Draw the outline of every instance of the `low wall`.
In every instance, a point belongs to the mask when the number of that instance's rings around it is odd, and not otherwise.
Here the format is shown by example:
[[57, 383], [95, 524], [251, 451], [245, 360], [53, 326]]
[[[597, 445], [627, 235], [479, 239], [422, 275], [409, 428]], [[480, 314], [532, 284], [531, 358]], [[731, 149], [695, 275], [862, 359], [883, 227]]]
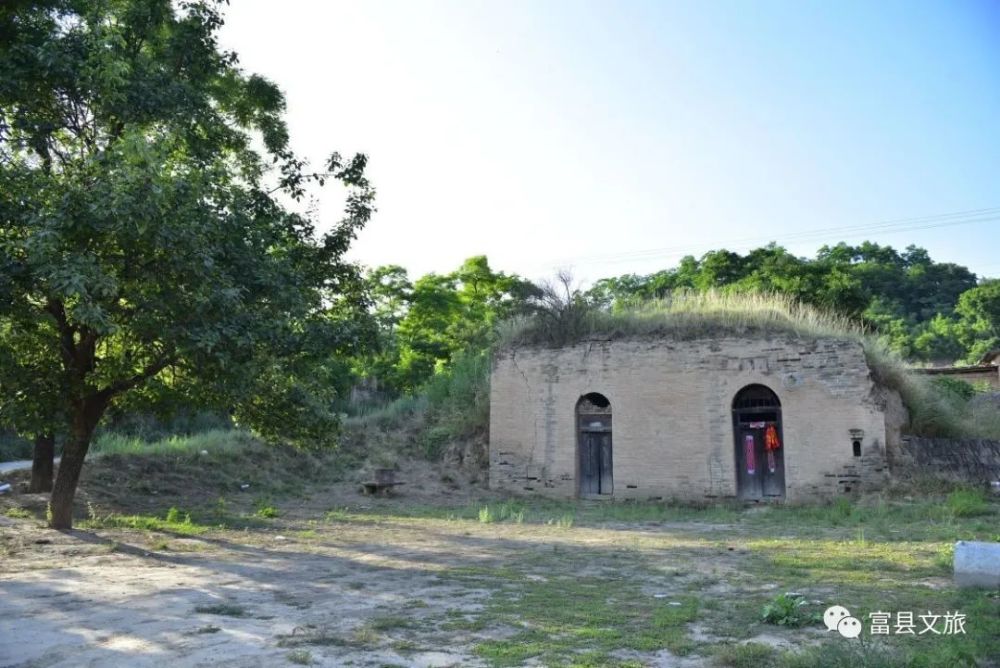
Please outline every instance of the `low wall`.
[[910, 437], [903, 436], [898, 447], [889, 450], [890, 467], [893, 477], [899, 480], [906, 480], [921, 477], [932, 477], [977, 484], [1000, 480], [1000, 441], [976, 439], [953, 439]]

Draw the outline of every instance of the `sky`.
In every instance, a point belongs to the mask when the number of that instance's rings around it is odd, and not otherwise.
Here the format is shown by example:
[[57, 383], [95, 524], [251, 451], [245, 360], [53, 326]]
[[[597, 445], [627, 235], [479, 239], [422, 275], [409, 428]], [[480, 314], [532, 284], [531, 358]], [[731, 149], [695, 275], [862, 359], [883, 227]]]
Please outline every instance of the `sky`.
[[[293, 148], [318, 167], [331, 151], [367, 153], [379, 210], [353, 246], [349, 257], [366, 265], [400, 264], [413, 276], [454, 271], [467, 256], [486, 254], [494, 268], [538, 279], [568, 268], [582, 284], [624, 273], [647, 273], [675, 266], [681, 257], [723, 247], [741, 252], [774, 240], [799, 256], [812, 256], [822, 244], [871, 240], [901, 249], [910, 243], [927, 248], [934, 260], [964, 264], [981, 276], [1000, 276], [1000, 1], [844, 2], [751, 0], [680, 2], [517, 0], [402, 1], [232, 0], [220, 44], [238, 53], [243, 68], [274, 80], [285, 92]], [[340, 218], [340, 193], [327, 187], [314, 203], [322, 227]]]

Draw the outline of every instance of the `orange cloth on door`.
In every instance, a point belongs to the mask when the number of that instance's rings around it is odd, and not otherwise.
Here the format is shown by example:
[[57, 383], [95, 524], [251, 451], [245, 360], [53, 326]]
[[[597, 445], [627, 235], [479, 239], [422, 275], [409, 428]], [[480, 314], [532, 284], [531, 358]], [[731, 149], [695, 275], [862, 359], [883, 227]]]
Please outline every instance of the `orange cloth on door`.
[[770, 452], [779, 449], [781, 446], [777, 433], [776, 426], [772, 423], [767, 426], [765, 433], [765, 450]]

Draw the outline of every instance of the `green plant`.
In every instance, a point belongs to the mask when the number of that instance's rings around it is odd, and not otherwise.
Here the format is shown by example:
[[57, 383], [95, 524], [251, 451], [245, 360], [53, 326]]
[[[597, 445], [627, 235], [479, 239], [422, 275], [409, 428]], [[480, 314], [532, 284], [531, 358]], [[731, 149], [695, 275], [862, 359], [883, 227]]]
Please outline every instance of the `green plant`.
[[191, 525], [192, 521], [190, 513], [183, 512], [175, 507], [170, 507], [165, 516], [165, 522], [168, 524], [180, 524]]
[[967, 401], [973, 398], [977, 393], [976, 388], [971, 384], [963, 380], [944, 376], [937, 376], [932, 379], [931, 383], [935, 389], [952, 395], [962, 400]]
[[774, 649], [761, 643], [750, 642], [736, 645], [729, 644], [717, 646], [713, 654], [713, 660], [715, 664], [729, 668], [760, 668], [771, 665], [775, 654]]
[[34, 516], [31, 512], [24, 508], [12, 507], [5, 510], [3, 514], [7, 517], [11, 518], [26, 519], [30, 519]]
[[208, 614], [233, 617], [244, 617], [247, 613], [245, 609], [241, 606], [233, 604], [212, 604], [208, 605], [199, 605], [195, 607], [195, 612], [202, 614]]
[[801, 594], [791, 593], [782, 593], [770, 602], [763, 606], [761, 619], [767, 623], [782, 626], [799, 627], [820, 621], [820, 612], [811, 612], [808, 608], [808, 603]]
[[297, 649], [289, 652], [286, 655], [287, 660], [291, 663], [299, 665], [311, 665], [313, 661], [312, 653], [307, 650]]
[[968, 517], [989, 514], [990, 510], [989, 502], [983, 490], [968, 488], [961, 488], [953, 491], [946, 497], [945, 505], [951, 515], [955, 517]]
[[273, 505], [269, 499], [258, 499], [255, 504], [255, 515], [260, 518], [265, 519], [270, 519], [277, 518], [280, 514], [279, 510]]

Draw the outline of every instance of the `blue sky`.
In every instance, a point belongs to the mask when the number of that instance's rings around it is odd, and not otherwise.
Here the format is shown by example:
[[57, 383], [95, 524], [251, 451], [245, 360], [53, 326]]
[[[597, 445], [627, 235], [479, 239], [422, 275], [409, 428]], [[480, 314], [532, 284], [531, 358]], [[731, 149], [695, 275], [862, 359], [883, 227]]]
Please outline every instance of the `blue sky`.
[[[367, 152], [380, 211], [355, 244], [351, 256], [367, 265], [402, 264], [414, 274], [451, 271], [467, 256], [487, 253], [494, 267], [538, 278], [569, 267], [582, 282], [629, 272], [646, 273], [675, 265], [680, 256], [722, 247], [741, 251], [774, 239], [799, 255], [811, 255], [824, 243], [869, 239], [901, 248], [911, 243], [926, 247], [936, 260], [963, 263], [981, 275], [1000, 276], [1000, 214], [979, 222], [917, 230], [869, 228], [882, 222], [1000, 206], [1000, 2], [524, 2], [343, 2], [239, 0], [228, 9], [222, 44], [239, 52], [244, 68], [269, 76], [286, 91], [294, 146], [318, 165], [330, 150]], [[322, 193], [316, 203], [321, 221], [337, 219], [337, 192]], [[929, 219], [927, 225], [968, 219]]]

